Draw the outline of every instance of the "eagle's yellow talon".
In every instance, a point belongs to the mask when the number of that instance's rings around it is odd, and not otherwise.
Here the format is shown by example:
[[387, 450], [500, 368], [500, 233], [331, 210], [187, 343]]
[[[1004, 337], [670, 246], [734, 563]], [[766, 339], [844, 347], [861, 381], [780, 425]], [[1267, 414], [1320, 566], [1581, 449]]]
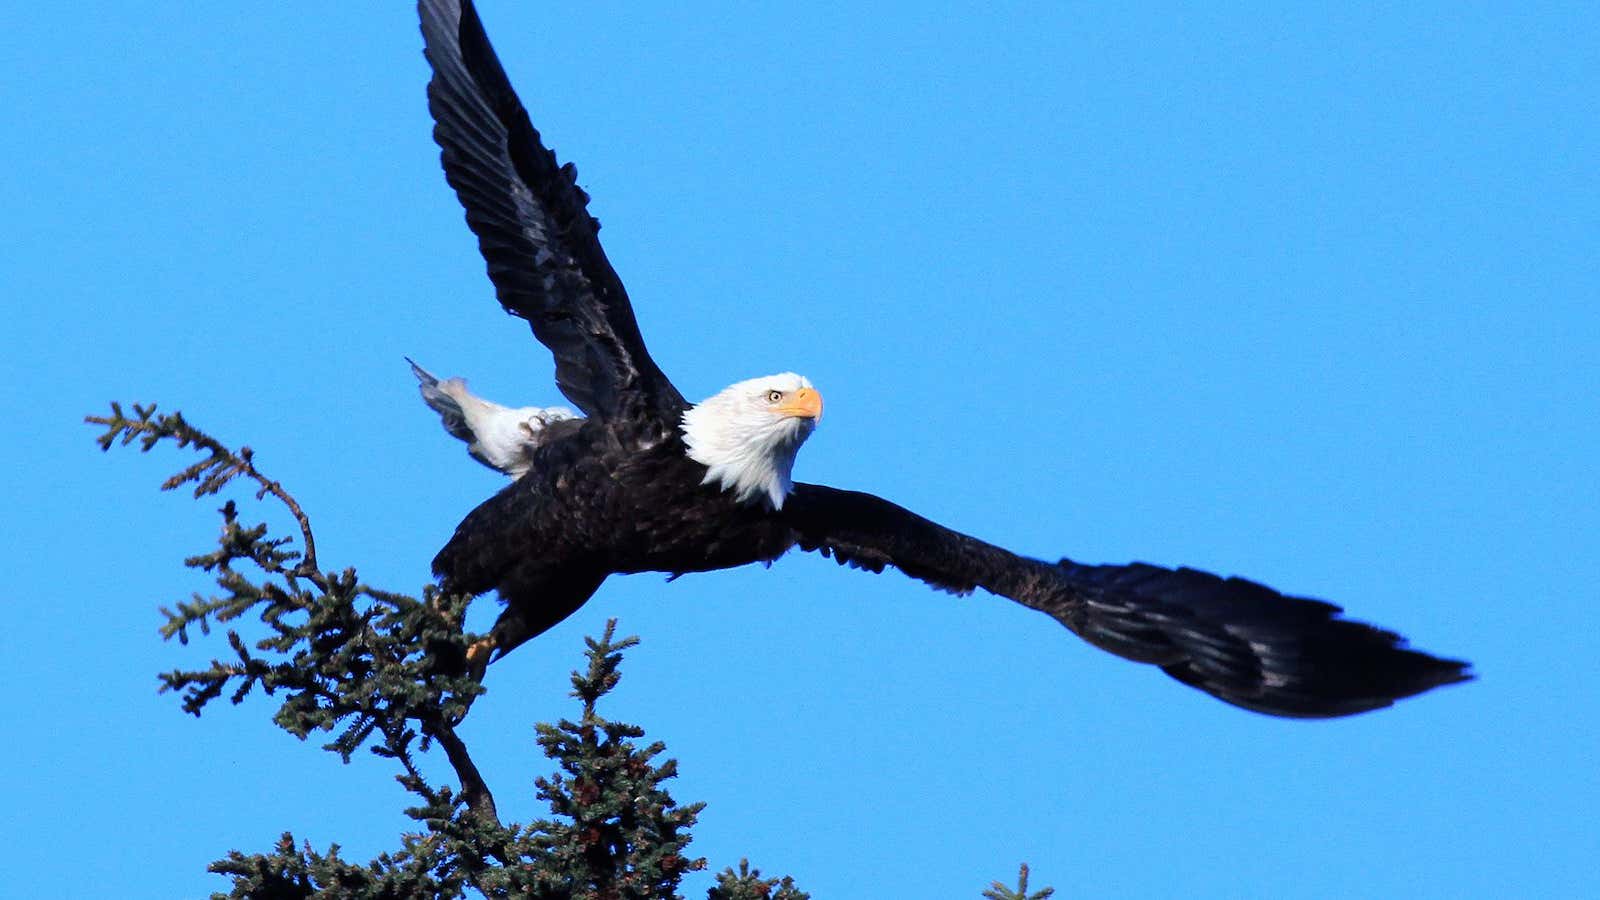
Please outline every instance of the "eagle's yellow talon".
[[490, 635], [471, 644], [468, 648], [466, 654], [466, 660], [469, 672], [475, 680], [481, 681], [484, 676], [488, 664], [496, 647], [496, 642], [494, 636]]

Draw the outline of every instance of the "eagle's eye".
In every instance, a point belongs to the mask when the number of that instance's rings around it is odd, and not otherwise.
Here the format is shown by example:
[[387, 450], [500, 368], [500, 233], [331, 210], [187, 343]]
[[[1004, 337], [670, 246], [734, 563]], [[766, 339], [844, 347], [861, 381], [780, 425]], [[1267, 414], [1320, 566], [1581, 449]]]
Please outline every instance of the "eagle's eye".
[[783, 392], [776, 390], [769, 390], [766, 395], [767, 400], [771, 403], [778, 403], [783, 397]]

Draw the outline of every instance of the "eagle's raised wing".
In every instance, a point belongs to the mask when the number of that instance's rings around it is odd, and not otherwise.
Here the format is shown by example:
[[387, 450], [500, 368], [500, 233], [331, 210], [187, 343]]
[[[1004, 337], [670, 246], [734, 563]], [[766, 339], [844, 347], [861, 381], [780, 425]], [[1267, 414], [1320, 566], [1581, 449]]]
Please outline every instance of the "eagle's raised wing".
[[819, 551], [845, 564], [878, 572], [891, 565], [938, 588], [964, 593], [978, 586], [1052, 616], [1088, 642], [1130, 660], [1157, 665], [1174, 678], [1231, 704], [1271, 715], [1314, 718], [1342, 716], [1387, 707], [1394, 701], [1439, 686], [1471, 679], [1467, 664], [1408, 649], [1400, 635], [1339, 617], [1341, 608], [1318, 600], [1287, 596], [1254, 582], [1183, 568], [1174, 570], [1146, 564], [1089, 566], [1064, 559], [1054, 564], [1021, 556], [943, 527], [873, 495], [798, 483], [781, 510], [803, 549]]
[[477, 237], [500, 303], [507, 311], [528, 321], [536, 337], [554, 353], [556, 381], [562, 393], [589, 416], [605, 419], [648, 416], [673, 429], [684, 406], [683, 398], [650, 358], [623, 286], [607, 259], [596, 236], [600, 224], [586, 212], [587, 194], [576, 185], [573, 165], [559, 166], [553, 153], [544, 146], [491, 47], [470, 0], [421, 0], [419, 7], [426, 56], [433, 70], [427, 94], [446, 177], [466, 211], [466, 220]]

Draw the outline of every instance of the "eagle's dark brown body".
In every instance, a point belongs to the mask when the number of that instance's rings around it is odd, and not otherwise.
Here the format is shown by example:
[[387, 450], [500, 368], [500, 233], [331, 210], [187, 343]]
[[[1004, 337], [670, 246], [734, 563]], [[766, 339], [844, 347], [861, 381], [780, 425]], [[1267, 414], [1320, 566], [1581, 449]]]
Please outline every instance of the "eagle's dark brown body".
[[496, 641], [502, 653], [558, 622], [580, 606], [608, 574], [656, 571], [678, 574], [713, 570], [776, 559], [799, 540], [795, 530], [764, 503], [740, 503], [716, 486], [702, 484], [707, 468], [689, 459], [677, 431], [650, 435], [642, 446], [637, 430], [590, 419], [570, 422], [535, 452], [531, 470], [474, 510], [434, 560], [434, 569], [450, 592], [477, 594], [496, 589], [512, 609], [536, 610], [503, 625]]
[[494, 632], [501, 654], [572, 614], [611, 573], [703, 571], [775, 559], [794, 545], [876, 573], [890, 566], [942, 589], [963, 593], [979, 587], [1048, 614], [1086, 640], [1127, 659], [1158, 666], [1170, 676], [1232, 704], [1279, 716], [1329, 717], [1376, 709], [1413, 694], [1470, 678], [1466, 664], [1412, 650], [1393, 632], [1341, 618], [1338, 606], [1286, 595], [1247, 580], [1140, 563], [1098, 566], [1030, 559], [935, 524], [874, 495], [795, 483], [780, 511], [703, 482], [708, 469], [689, 457], [681, 429], [687, 404], [647, 353], [624, 288], [606, 258], [574, 172], [544, 147], [498, 61], [469, 0], [424, 0], [419, 4], [427, 57], [435, 73], [427, 91], [446, 177], [464, 207], [503, 308], [526, 321], [555, 357], [557, 385], [589, 418], [552, 424], [525, 475], [469, 514], [434, 562], [447, 590], [473, 595], [497, 589], [507, 606]]

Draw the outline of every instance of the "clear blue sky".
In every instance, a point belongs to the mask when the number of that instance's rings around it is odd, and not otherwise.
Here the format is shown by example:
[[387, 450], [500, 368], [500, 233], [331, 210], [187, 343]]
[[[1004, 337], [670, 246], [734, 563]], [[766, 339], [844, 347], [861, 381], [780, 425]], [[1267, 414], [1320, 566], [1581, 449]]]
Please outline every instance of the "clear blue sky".
[[[789, 14], [684, 4], [654, 8], [497, 2], [482, 11], [536, 124], [580, 173], [656, 358], [691, 398], [772, 370], [805, 372], [827, 396], [828, 419], [800, 454], [799, 478], [873, 491], [970, 533], [1040, 556], [1200, 565], [1323, 598], [1478, 665], [1481, 680], [1348, 721], [1286, 723], [1238, 711], [1084, 645], [1047, 618], [985, 594], [958, 601], [895, 574], [873, 577], [809, 557], [667, 583], [653, 574], [612, 580], [581, 613], [497, 666], [466, 732], [507, 816], [535, 817], [533, 723], [572, 711], [564, 675], [608, 616], [644, 639], [608, 712], [643, 725], [682, 762], [677, 797], [709, 802], [691, 848], [718, 869], [744, 856], [824, 897], [971, 897], [1025, 860], [1067, 896], [1574, 896], [1600, 850], [1596, 639], [1600, 293], [1600, 30], [1590, 5], [1355, 5], [1321, 13], [1267, 6], [880, 5], [813, 3]], [[361, 860], [395, 845], [407, 799], [378, 759], [349, 765], [273, 728], [261, 699], [192, 719], [155, 691], [155, 673], [227, 652], [221, 641], [163, 645], [156, 608], [204, 587], [179, 562], [212, 542], [215, 505], [154, 491], [182, 456], [99, 455], [79, 419], [112, 399], [155, 400], [256, 453], [313, 513], [325, 564], [355, 564], [370, 582], [415, 591], [457, 519], [500, 484], [443, 434], [417, 399], [403, 354], [504, 401], [556, 403], [548, 354], [498, 308], [429, 136], [419, 35], [408, 5], [42, 4], [8, 20], [0, 188], [9, 225], [0, 252], [6, 315], [6, 743], [8, 884], [20, 896], [189, 897], [227, 886], [203, 867], [232, 847], [263, 851], [283, 829]]]

